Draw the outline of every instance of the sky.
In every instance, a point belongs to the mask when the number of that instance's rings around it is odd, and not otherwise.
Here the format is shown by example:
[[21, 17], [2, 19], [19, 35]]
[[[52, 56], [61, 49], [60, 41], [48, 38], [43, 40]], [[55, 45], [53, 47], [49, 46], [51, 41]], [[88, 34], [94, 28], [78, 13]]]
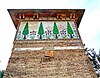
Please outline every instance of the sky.
[[94, 48], [94, 50], [98, 53], [100, 49], [100, 0], [0, 0], [0, 62], [1, 60], [0, 65], [0, 70], [5, 70], [8, 63], [9, 57], [10, 57], [13, 45], [13, 41], [15, 36], [16, 30], [14, 25], [7, 10], [8, 9], [85, 9], [85, 12], [82, 19], [79, 27], [79, 31], [82, 38], [83, 43], [87, 44], [86, 45], [86, 47], [90, 48]]

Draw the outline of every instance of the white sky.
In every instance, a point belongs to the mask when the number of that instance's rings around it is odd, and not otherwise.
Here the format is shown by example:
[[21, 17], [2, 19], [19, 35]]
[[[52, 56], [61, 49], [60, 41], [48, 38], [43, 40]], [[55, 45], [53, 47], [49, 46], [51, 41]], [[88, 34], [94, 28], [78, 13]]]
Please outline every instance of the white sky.
[[15, 36], [16, 30], [12, 21], [8, 12], [7, 13], [7, 9], [86, 9], [85, 13], [82, 19], [81, 23], [79, 27], [79, 31], [81, 35], [83, 42], [84, 43], [85, 43], [87, 47], [92, 48], [94, 48], [97, 53], [100, 49], [100, 0], [0, 0], [0, 44], [1, 42], [0, 47], [0, 61], [1, 59], [0, 66], [1, 71], [2, 69], [6, 69], [6, 68], [8, 61], [9, 57], [10, 57], [13, 45], [13, 41]]

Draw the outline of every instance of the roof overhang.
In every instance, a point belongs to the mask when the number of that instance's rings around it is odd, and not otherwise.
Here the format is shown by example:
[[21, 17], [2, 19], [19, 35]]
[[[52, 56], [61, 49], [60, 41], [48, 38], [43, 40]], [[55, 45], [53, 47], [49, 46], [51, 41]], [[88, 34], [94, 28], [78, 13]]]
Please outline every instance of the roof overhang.
[[78, 27], [79, 27], [79, 25], [83, 16], [83, 15], [85, 11], [85, 9], [8, 9], [8, 11], [16, 28], [17, 28], [19, 20], [19, 15], [23, 15], [23, 14], [30, 17], [31, 16], [32, 18], [32, 15], [37, 14], [40, 16], [46, 17], [50, 16], [54, 16], [53, 17], [58, 15], [61, 14], [65, 14], [68, 19], [71, 20], [69, 19], [74, 19], [75, 20]]

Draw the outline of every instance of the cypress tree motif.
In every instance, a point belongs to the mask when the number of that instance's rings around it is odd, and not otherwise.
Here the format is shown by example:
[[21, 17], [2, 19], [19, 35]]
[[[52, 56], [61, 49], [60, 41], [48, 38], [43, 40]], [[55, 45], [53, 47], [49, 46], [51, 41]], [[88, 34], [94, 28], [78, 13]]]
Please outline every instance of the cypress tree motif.
[[73, 31], [68, 21], [67, 24], [67, 31], [69, 35], [70, 33], [70, 37], [73, 38], [72, 33], [73, 35]]
[[53, 30], [53, 34], [55, 34], [57, 40], [58, 38], [57, 34], [59, 34], [59, 32], [58, 28], [56, 24], [56, 22], [54, 22]]
[[24, 39], [26, 39], [26, 35], [30, 34], [29, 33], [28, 24], [28, 22], [27, 22], [22, 33], [24, 35]]
[[40, 39], [42, 39], [42, 35], [44, 34], [44, 31], [42, 22], [41, 22], [39, 27], [38, 34], [40, 35]]

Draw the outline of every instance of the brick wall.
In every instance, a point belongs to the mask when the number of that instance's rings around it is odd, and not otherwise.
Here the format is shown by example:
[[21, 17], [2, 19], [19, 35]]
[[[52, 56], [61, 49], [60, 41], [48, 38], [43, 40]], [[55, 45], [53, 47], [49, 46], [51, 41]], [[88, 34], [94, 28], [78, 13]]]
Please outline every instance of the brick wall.
[[4, 78], [97, 78], [97, 77], [89, 60], [88, 59], [87, 54], [86, 56], [84, 50], [57, 50], [53, 51], [53, 56], [48, 56], [47, 53], [48, 51], [40, 50], [42, 51], [21, 51], [17, 52], [13, 51], [11, 57], [10, 57], [8, 65], [5, 73]]
[[41, 41], [37, 40], [29, 41], [31, 40], [27, 41], [29, 40], [24, 41], [26, 40], [22, 41], [16, 41], [18, 40], [14, 41], [14, 45], [13, 48], [22, 48], [25, 47], [23, 48], [30, 47], [41, 47], [48, 46], [49, 45], [53, 47], [58, 46], [83, 46], [83, 45], [80, 39], [69, 39], [61, 40], [63, 39], [59, 40], [61, 39], [57, 40], [51, 39], [53, 40], [39, 40]]

